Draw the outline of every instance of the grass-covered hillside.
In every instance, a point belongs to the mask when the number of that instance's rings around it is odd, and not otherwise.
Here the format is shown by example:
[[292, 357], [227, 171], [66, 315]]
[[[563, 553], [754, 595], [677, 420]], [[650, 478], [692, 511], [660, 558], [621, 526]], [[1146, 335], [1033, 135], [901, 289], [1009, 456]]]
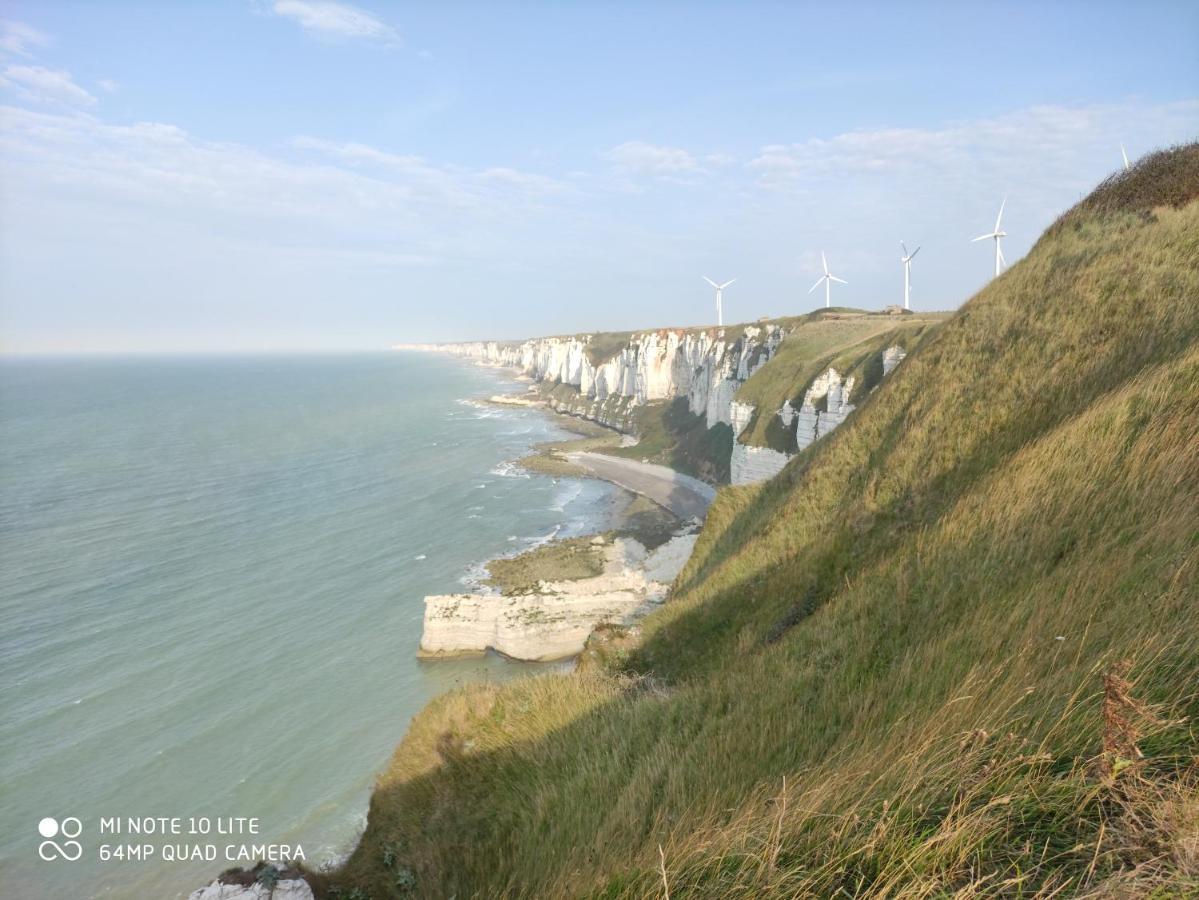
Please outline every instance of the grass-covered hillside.
[[672, 599], [587, 672], [465, 688], [435, 701], [415, 721], [377, 787], [362, 842], [341, 870], [316, 880], [327, 897], [741, 897], [1179, 897], [1199, 890], [1199, 144], [1149, 158], [1105, 183], [1043, 236], [1031, 252], [926, 337], [839, 430], [803, 451], [770, 483], [721, 491]]
[[857, 405], [883, 378], [882, 351], [893, 346], [901, 346], [909, 353], [945, 319], [945, 314], [935, 313], [910, 314], [897, 317], [853, 311], [826, 313], [822, 309], [793, 329], [771, 360], [746, 381], [737, 392], [736, 400], [756, 406], [755, 415], [739, 439], [742, 443], [770, 447], [781, 452], [793, 453], [797, 450], [794, 433], [786, 430], [775, 413], [789, 400], [797, 410], [816, 377], [832, 367], [844, 378], [854, 378], [854, 387], [848, 399]]

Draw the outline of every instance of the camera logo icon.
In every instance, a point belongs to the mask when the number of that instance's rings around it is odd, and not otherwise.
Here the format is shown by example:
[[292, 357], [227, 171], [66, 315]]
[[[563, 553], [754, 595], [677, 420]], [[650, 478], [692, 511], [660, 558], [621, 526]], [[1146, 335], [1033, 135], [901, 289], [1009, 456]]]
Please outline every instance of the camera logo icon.
[[[61, 859], [69, 861], [77, 861], [82, 856], [82, 845], [75, 839], [82, 833], [82, 823], [77, 817], [66, 817], [60, 821], [52, 817], [45, 817], [38, 824], [38, 832], [44, 840], [39, 844], [38, 851], [40, 858], [46, 861]], [[52, 839], [61, 837], [65, 840], [58, 841]]]

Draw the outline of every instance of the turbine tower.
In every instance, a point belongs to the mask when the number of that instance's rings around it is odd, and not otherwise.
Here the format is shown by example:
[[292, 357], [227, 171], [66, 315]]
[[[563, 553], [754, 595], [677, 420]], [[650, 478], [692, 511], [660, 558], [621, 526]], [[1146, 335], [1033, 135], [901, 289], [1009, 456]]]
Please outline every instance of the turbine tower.
[[723, 326], [722, 315], [722, 295], [723, 289], [735, 282], [736, 278], [730, 280], [722, 284], [718, 284], [706, 276], [702, 276], [704, 280], [715, 289], [716, 295], [716, 309], [718, 322], [718, 326]]
[[901, 258], [904, 268], [904, 310], [910, 309], [910, 271], [911, 261], [922, 247], [918, 246], [915, 251], [908, 253], [906, 246], [901, 240], [901, 247], [904, 255]]
[[827, 262], [824, 251], [821, 252], [824, 273], [812, 287], [809, 291], [810, 294], [823, 282], [825, 286], [826, 304], [826, 308], [831, 307], [830, 294], [830, 284], [834, 281], [844, 284], [848, 282], [831, 274]]
[[1121, 141], [1120, 147], [1122, 155], [1124, 167], [1126, 171], [1130, 169], [1130, 165], [1125, 148]]
[[971, 242], [975, 242], [988, 239], [994, 239], [995, 243], [995, 278], [1000, 275], [1002, 266], [1005, 261], [1001, 248], [1001, 238], [1006, 236], [1006, 232], [1001, 230], [1001, 221], [1003, 212], [1006, 202], [1006, 195], [1000, 209], [993, 232], [979, 236]]

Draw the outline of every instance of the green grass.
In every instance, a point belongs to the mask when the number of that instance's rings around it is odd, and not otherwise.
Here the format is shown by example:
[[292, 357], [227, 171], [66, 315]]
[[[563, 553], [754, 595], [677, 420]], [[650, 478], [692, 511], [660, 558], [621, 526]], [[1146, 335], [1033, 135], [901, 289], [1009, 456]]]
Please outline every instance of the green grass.
[[616, 357], [628, 345], [632, 332], [599, 332], [591, 335], [585, 350], [586, 356], [593, 367], [598, 367]]
[[785, 433], [776, 414], [788, 400], [798, 407], [814, 379], [831, 366], [843, 376], [853, 375], [857, 383], [850, 399], [855, 403], [881, 380], [881, 354], [887, 347], [898, 345], [910, 351], [945, 318], [946, 314], [929, 313], [897, 317], [875, 314], [847, 314], [836, 317], [814, 317], [798, 324], [783, 342], [771, 360], [743, 384], [736, 395], [736, 401], [756, 406], [755, 415], [740, 437], [742, 443], [757, 446], [768, 446], [782, 452], [795, 453], [794, 433]]
[[629, 494], [621, 499], [622, 505], [615, 514], [616, 527], [602, 533], [554, 540], [514, 556], [495, 559], [487, 564], [488, 576], [484, 582], [507, 596], [537, 592], [540, 582], [570, 581], [594, 577], [603, 574], [606, 554], [615, 538], [632, 538], [651, 551], [671, 539], [681, 524], [674, 515], [641, 495]]
[[590, 578], [603, 573], [606, 548], [611, 545], [609, 539], [596, 536], [601, 542], [595, 543], [592, 535], [567, 539], [554, 540], [513, 557], [505, 557], [490, 561], [487, 566], [488, 574], [485, 583], [496, 588], [506, 595], [523, 594], [535, 591], [540, 581], [560, 581]]
[[640, 644], [580, 673], [463, 688], [436, 700], [416, 718], [376, 788], [362, 841], [341, 870], [314, 878], [319, 894], [356, 889], [375, 899], [402, 895], [396, 868], [414, 877], [416, 895], [431, 897], [802, 897], [1179, 897], [1199, 894], [1199, 724], [1199, 202], [1199, 175], [1157, 207], [1152, 180], [1178, 168], [1194, 173], [1194, 144], [1121, 175], [1120, 202], [1084, 201], [1017, 263], [927, 336], [840, 429], [801, 453], [773, 482], [721, 491], [670, 601], [641, 624]]

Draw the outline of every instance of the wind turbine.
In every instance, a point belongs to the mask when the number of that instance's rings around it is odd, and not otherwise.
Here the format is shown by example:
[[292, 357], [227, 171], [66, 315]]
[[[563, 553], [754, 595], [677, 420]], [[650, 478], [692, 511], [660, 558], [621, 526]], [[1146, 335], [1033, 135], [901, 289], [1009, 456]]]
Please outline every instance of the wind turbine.
[[823, 282], [825, 286], [826, 304], [826, 308], [831, 307], [830, 294], [830, 284], [834, 281], [844, 284], [848, 282], [831, 274], [827, 262], [824, 251], [821, 252], [824, 273], [812, 287], [809, 291], [810, 294]]
[[994, 239], [995, 243], [995, 275], [997, 278], [1000, 274], [1002, 265], [1005, 261], [1001, 248], [1001, 238], [1006, 236], [1006, 232], [1002, 231], [1000, 227], [1003, 212], [1006, 202], [1006, 195], [1000, 209], [993, 232], [979, 236], [971, 242], [975, 242], [987, 239]]
[[1121, 142], [1120, 146], [1123, 159], [1124, 168], [1126, 171], [1130, 169], [1130, 165], [1125, 148], [1122, 142]]
[[901, 240], [901, 247], [903, 251], [903, 255], [901, 258], [904, 268], [904, 310], [910, 309], [910, 271], [911, 261], [922, 247], [918, 246], [915, 251], [908, 253], [906, 246]]
[[723, 289], [735, 282], [736, 278], [730, 280], [722, 284], [718, 284], [706, 276], [702, 276], [704, 280], [716, 290], [716, 307], [718, 322], [718, 326], [723, 326], [722, 315], [722, 295]]

